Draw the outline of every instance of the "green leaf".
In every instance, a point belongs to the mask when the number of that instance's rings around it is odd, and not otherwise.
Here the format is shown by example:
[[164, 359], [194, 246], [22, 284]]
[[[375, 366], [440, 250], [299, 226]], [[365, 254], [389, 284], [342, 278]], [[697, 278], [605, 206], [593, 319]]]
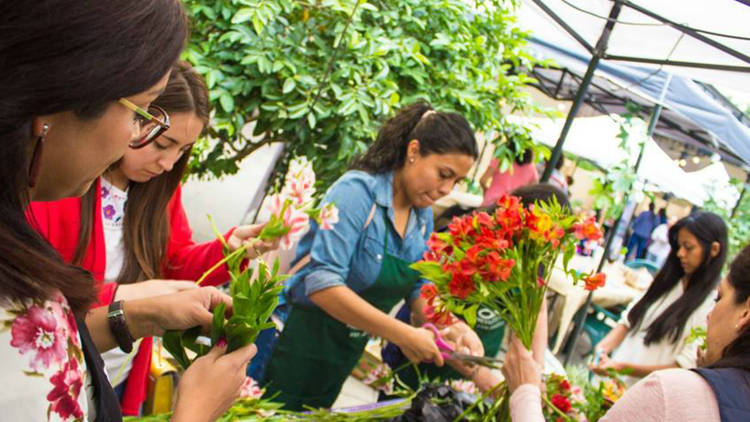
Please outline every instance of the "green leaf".
[[442, 284], [450, 281], [451, 277], [449, 273], [444, 272], [440, 264], [436, 262], [424, 261], [420, 261], [409, 266], [421, 274], [422, 278], [435, 282], [437, 284]]
[[226, 305], [223, 303], [221, 303], [215, 307], [213, 311], [212, 327], [211, 332], [211, 344], [216, 345], [221, 338], [225, 338], [226, 334], [224, 328], [226, 313]]
[[256, 34], [261, 35], [264, 25], [263, 21], [259, 18], [257, 14], [256, 15], [252, 17], [252, 21], [253, 27], [256, 33]]
[[282, 92], [285, 94], [289, 93], [295, 89], [296, 85], [296, 84], [293, 78], [287, 78], [284, 83], [283, 86]]
[[250, 8], [242, 8], [237, 11], [232, 18], [231, 23], [235, 24], [239, 24], [247, 21], [251, 19], [255, 14], [254, 10]]
[[234, 99], [227, 91], [220, 96], [220, 103], [223, 109], [228, 113], [232, 113], [234, 110]]
[[187, 369], [191, 363], [186, 354], [182, 342], [182, 333], [178, 331], [168, 330], [163, 334], [163, 343], [164, 347], [174, 358], [183, 369]]
[[466, 320], [467, 324], [472, 327], [476, 327], [476, 320], [478, 308], [478, 305], [474, 305], [470, 306], [466, 309], [464, 310], [463, 315]]
[[307, 120], [310, 128], [313, 129], [315, 128], [317, 122], [316, 119], [314, 112], [310, 112], [307, 116]]

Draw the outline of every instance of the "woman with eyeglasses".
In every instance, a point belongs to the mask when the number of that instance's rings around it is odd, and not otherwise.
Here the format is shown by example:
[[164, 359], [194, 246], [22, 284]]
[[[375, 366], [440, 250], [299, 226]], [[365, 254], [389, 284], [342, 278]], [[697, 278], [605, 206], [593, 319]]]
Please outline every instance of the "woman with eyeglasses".
[[[109, 307], [91, 308], [97, 294], [93, 277], [82, 269], [64, 262], [53, 248], [27, 223], [25, 209], [30, 201], [48, 201], [83, 195], [101, 174], [119, 160], [128, 148], [147, 146], [167, 125], [167, 116], [152, 116], [148, 107], [166, 87], [170, 71], [184, 45], [188, 26], [179, 0], [108, 1], [88, 0], [42, 0], [31, 2], [2, 2], [0, 6], [0, 169], [0, 316], [6, 329], [0, 332], [0, 368], [6, 387], [0, 395], [4, 420], [121, 420], [120, 407], [105, 374], [99, 353], [118, 347], [125, 351], [132, 350], [134, 339], [162, 334], [164, 330], [211, 326], [211, 309], [222, 302], [231, 307], [231, 298], [211, 287], [143, 299], [116, 300]], [[226, 355], [222, 345], [196, 361], [181, 377], [173, 421], [210, 421], [222, 414], [238, 395], [245, 376], [244, 368], [255, 353], [254, 344]]]
[[[219, 240], [198, 244], [192, 241], [192, 232], [182, 205], [180, 184], [194, 143], [206, 129], [209, 122], [210, 108], [207, 89], [201, 76], [185, 61], [174, 67], [164, 92], [153, 101], [147, 113], [125, 104], [137, 113], [144, 137], [134, 145], [94, 183], [83, 197], [50, 202], [33, 202], [28, 213], [31, 223], [60, 253], [65, 260], [89, 270], [100, 285], [98, 306], [107, 306], [114, 301], [161, 295], [197, 287], [194, 281], [223, 257], [222, 244]], [[116, 348], [103, 354], [106, 369], [121, 403], [123, 415], [137, 415], [145, 398], [153, 340], [145, 337], [140, 343], [137, 355], [127, 354]], [[260, 232], [261, 224], [230, 229], [224, 236], [232, 251], [249, 241]], [[203, 285], [218, 285], [230, 280], [225, 266], [206, 277]], [[258, 242], [248, 251], [248, 258], [275, 247], [274, 243]]]
[[645, 293], [629, 305], [619, 323], [594, 349], [600, 360], [591, 369], [600, 374], [605, 374], [608, 368], [632, 371], [623, 379], [629, 386], [656, 370], [679, 367], [690, 368], [695, 366], [697, 345], [686, 341], [692, 327], [705, 327], [706, 316], [711, 308], [712, 294], [720, 279], [722, 269], [726, 259], [728, 242], [726, 225], [719, 215], [708, 212], [697, 212], [680, 220], [671, 227], [668, 234], [671, 250], [666, 261]]

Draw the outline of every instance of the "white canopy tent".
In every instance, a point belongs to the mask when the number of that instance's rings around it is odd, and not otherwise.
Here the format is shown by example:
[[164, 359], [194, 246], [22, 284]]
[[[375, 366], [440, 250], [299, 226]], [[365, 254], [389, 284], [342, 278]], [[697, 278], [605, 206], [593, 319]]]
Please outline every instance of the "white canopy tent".
[[[750, 94], [750, 6], [735, 0], [661, 0], [657, 1], [625, 0], [609, 38], [607, 50], [603, 60], [637, 62]], [[532, 31], [534, 36], [553, 41], [561, 47], [582, 53], [590, 53], [600, 36], [614, 2], [610, 0], [523, 0], [518, 15], [519, 27]], [[692, 35], [676, 29], [677, 24], [694, 30]], [[576, 36], [565, 29], [548, 12], [555, 14]], [[673, 64], [662, 65], [663, 60]]]
[[[646, 190], [668, 192], [699, 206], [711, 197], [732, 205], [738, 196], [736, 189], [728, 183], [730, 178], [722, 163], [715, 163], [699, 171], [687, 173], [665, 153], [650, 137], [646, 142], [643, 158], [638, 174], [639, 178], [647, 182]], [[609, 169], [627, 157], [634, 163], [637, 153], [637, 147], [632, 144], [630, 157], [619, 146], [620, 141], [617, 137], [619, 130], [619, 125], [611, 116], [603, 116], [579, 118], [574, 120], [564, 147], [564, 151], [592, 162], [604, 169]], [[554, 146], [565, 119], [531, 118], [516, 117], [515, 119], [532, 125], [535, 139], [548, 146]]]

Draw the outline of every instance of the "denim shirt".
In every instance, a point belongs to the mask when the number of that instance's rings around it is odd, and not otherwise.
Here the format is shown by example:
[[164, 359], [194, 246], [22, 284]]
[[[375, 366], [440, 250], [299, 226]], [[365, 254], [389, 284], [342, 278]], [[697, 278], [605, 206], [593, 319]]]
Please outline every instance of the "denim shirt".
[[[432, 208], [412, 208], [403, 240], [395, 230], [393, 205], [393, 171], [374, 175], [361, 171], [348, 171], [331, 186], [324, 198], [323, 203], [333, 203], [339, 208], [339, 222], [330, 230], [319, 230], [313, 222], [310, 231], [302, 238], [297, 248], [297, 253], [292, 265], [309, 253], [311, 258], [309, 263], [287, 280], [285, 291], [288, 300], [294, 304], [313, 305], [308, 296], [325, 288], [344, 285], [356, 292], [361, 292], [374, 284], [379, 274], [384, 253], [384, 239], [388, 236], [387, 253], [409, 262], [420, 260], [427, 247], [426, 242], [433, 230]], [[417, 298], [424, 280], [420, 280], [406, 299], [408, 303]], [[373, 217], [364, 229], [374, 203], [376, 205]]]

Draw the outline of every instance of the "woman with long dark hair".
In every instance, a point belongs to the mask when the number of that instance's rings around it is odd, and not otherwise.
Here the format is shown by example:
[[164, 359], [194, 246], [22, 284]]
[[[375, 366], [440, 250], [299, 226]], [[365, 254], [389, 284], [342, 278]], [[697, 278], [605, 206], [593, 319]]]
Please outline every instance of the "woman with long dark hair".
[[[696, 345], [685, 342], [692, 327], [703, 327], [710, 308], [713, 291], [718, 283], [727, 253], [727, 226], [718, 215], [708, 212], [696, 212], [674, 224], [669, 231], [671, 250], [665, 263], [644, 295], [630, 304], [619, 324], [594, 348], [600, 359], [600, 364], [592, 369], [602, 374], [610, 367], [618, 370], [627, 369], [633, 371], [624, 380], [630, 385], [653, 371], [673, 367], [691, 368], [695, 366]], [[608, 354], [614, 351], [611, 359]]]
[[[98, 306], [108, 306], [114, 301], [161, 295], [197, 287], [194, 281], [223, 257], [222, 244], [219, 240], [198, 244], [192, 241], [192, 232], [182, 205], [180, 184], [194, 143], [209, 123], [210, 107], [207, 88], [201, 76], [186, 62], [179, 62], [173, 69], [164, 92], [151, 105], [166, 112], [170, 118], [170, 128], [144, 148], [130, 149], [96, 181], [83, 197], [49, 202], [32, 202], [28, 213], [32, 224], [60, 253], [65, 260], [91, 271], [100, 288]], [[144, 338], [138, 346], [138, 353], [134, 356], [115, 349], [103, 354], [105, 365], [125, 415], [137, 415], [146, 396], [146, 389], [151, 360], [152, 338]], [[233, 228], [224, 236], [232, 251], [260, 233], [261, 225]], [[224, 266], [210, 274], [203, 284], [208, 286], [222, 284], [230, 279]], [[250, 258], [274, 245], [259, 241], [247, 254]]]
[[[707, 325], [706, 350], [699, 358], [697, 369], [669, 369], [656, 371], [630, 388], [615, 404], [600, 421], [683, 422], [692, 421], [709, 422], [746, 421], [750, 419], [750, 246], [746, 246], [730, 264], [729, 273], [719, 284], [715, 304], [708, 317]], [[516, 338], [510, 346], [503, 369], [508, 386], [512, 392], [510, 403], [512, 420], [516, 422], [543, 422], [539, 385], [541, 380], [541, 371], [529, 353]]]
[[[152, 298], [114, 302], [110, 308], [90, 308], [96, 297], [95, 282], [88, 272], [64, 262], [53, 248], [26, 222], [25, 210], [30, 200], [47, 201], [82, 195], [105, 170], [121, 158], [126, 149], [146, 146], [168, 127], [168, 115], [150, 107], [151, 102], [165, 89], [171, 68], [185, 44], [187, 26], [181, 3], [176, 0], [112, 1], [79, 0], [47, 0], [38, 2], [0, 2], [0, 225], [0, 316], [6, 329], [0, 335], [0, 367], [6, 387], [0, 397], [4, 420], [120, 420], [120, 408], [104, 372], [99, 352], [118, 347], [128, 351], [136, 338], [162, 334], [166, 330], [211, 325], [211, 308], [221, 302], [231, 306], [231, 298], [211, 287]], [[173, 420], [209, 421], [220, 415], [238, 394], [245, 375], [243, 369], [256, 350], [252, 345], [224, 356], [225, 347], [217, 347], [186, 371], [181, 381]]]
[[[312, 229], [300, 242], [292, 269], [299, 269], [289, 280], [285, 294], [291, 309], [264, 376], [268, 395], [279, 394], [278, 399], [291, 409], [300, 409], [304, 405], [327, 407], [332, 405], [345, 381], [362, 354], [369, 334], [383, 338], [398, 345], [409, 359], [416, 362], [431, 360], [442, 366], [443, 360], [430, 331], [419, 327], [425, 320], [422, 310], [426, 302], [420, 298], [421, 279], [409, 265], [420, 259], [426, 250], [426, 241], [433, 230], [431, 204], [452, 190], [456, 182], [465, 177], [478, 155], [473, 130], [461, 115], [433, 110], [429, 104], [419, 103], [405, 108], [383, 125], [374, 144], [327, 192], [323, 202], [337, 204], [340, 219], [333, 231]], [[483, 353], [480, 340], [463, 322], [446, 327], [445, 337], [475, 354]], [[411, 304], [413, 326], [388, 316], [388, 312], [403, 298]]]

